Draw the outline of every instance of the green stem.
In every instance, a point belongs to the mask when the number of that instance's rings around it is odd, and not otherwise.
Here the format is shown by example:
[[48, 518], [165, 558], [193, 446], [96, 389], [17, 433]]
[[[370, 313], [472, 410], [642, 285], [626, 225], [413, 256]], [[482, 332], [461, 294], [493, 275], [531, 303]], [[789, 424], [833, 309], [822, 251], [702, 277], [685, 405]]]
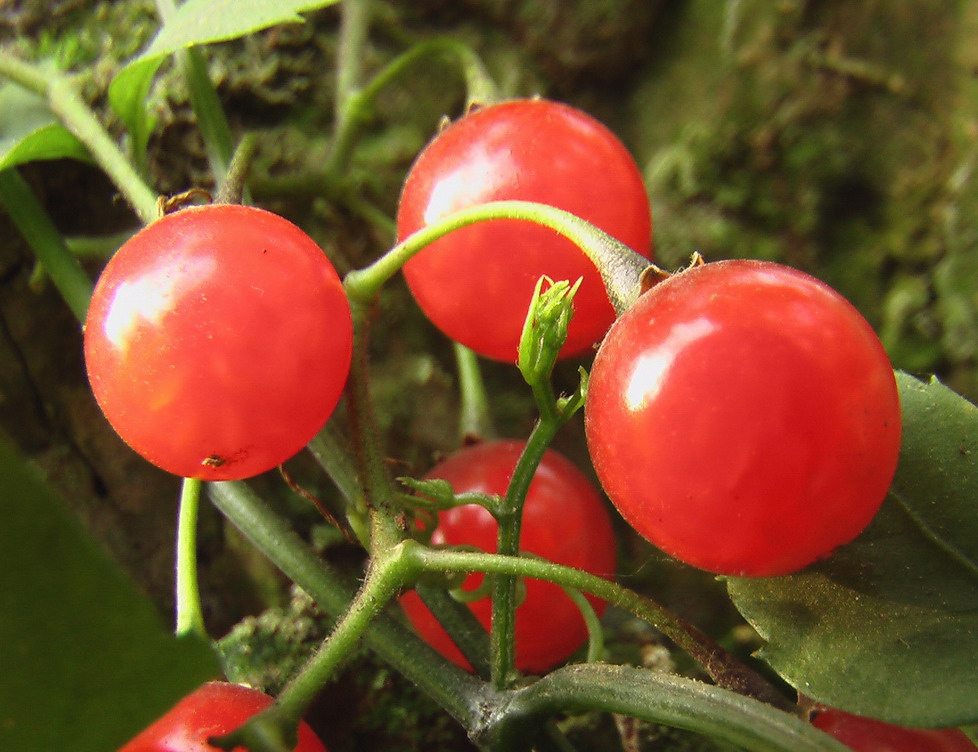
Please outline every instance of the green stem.
[[648, 260], [605, 232], [575, 215], [548, 205], [522, 201], [498, 201], [467, 208], [448, 215], [410, 235], [369, 266], [346, 274], [344, 282], [350, 300], [372, 301], [383, 285], [401, 269], [404, 263], [428, 245], [455, 230], [479, 222], [497, 219], [511, 219], [527, 221], [553, 229], [579, 246], [600, 272], [611, 302], [619, 314], [629, 307], [641, 292], [641, 277], [649, 267]]
[[353, 451], [340, 429], [338, 420], [334, 417], [326, 425], [310, 442], [307, 447], [319, 464], [324, 469], [350, 506], [362, 510], [366, 508], [364, 493], [359, 481]]
[[[206, 62], [200, 51], [194, 48], [178, 50], [175, 57], [188, 90], [188, 94], [206, 150], [212, 174], [217, 184], [224, 182], [233, 151], [233, 138], [229, 124], [207, 70]], [[157, 12], [164, 24], [170, 22], [178, 11], [174, 0], [156, 0]]]
[[[374, 554], [394, 545], [405, 536], [399, 526], [396, 504], [397, 493], [386, 464], [370, 390], [369, 367], [369, 339], [372, 307], [351, 301], [354, 329], [354, 343], [350, 373], [348, 378], [346, 407], [350, 435], [358, 471], [359, 484], [363, 490], [371, 519], [370, 530], [371, 539], [363, 543]], [[372, 538], [379, 533], [383, 539]]]
[[[539, 420], [535, 426], [514, 469], [503, 503], [503, 513], [498, 516], [497, 553], [509, 557], [519, 557], [522, 515], [525, 498], [538, 466], [561, 423], [553, 420]], [[497, 689], [503, 689], [511, 684], [515, 676], [515, 612], [517, 604], [517, 578], [510, 574], [502, 573], [492, 580], [492, 608], [490, 638], [490, 653], [492, 681]]]
[[241, 203], [245, 192], [248, 173], [258, 145], [258, 138], [256, 133], [246, 133], [240, 140], [231, 158], [214, 198], [214, 203]]
[[[217, 508], [233, 524], [288, 577], [311, 596], [326, 614], [337, 617], [347, 610], [354, 596], [352, 585], [333, 569], [304, 541], [296, 534], [289, 523], [275, 512], [243, 482], [208, 483], [209, 496]], [[472, 727], [480, 712], [480, 704], [486, 696], [484, 683], [444, 660], [414, 634], [395, 620], [381, 613], [364, 636], [365, 644], [382, 659], [412, 682], [467, 728]]]
[[92, 110], [75, 89], [71, 78], [60, 73], [43, 71], [0, 50], [0, 75], [5, 76], [45, 98], [49, 107], [62, 123], [88, 150], [96, 162], [106, 173], [133, 208], [143, 223], [150, 224], [157, 216], [156, 195], [144, 181], [97, 118]]
[[586, 710], [603, 710], [693, 731], [756, 752], [845, 752], [848, 748], [798, 717], [747, 697], [698, 681], [635, 667], [586, 664], [563, 667], [524, 688], [510, 693], [505, 708], [495, 708], [474, 738], [482, 747], [529, 751], [534, 729], [541, 718]]
[[15, 169], [0, 170], [0, 200], [14, 223], [78, 320], [84, 322], [88, 305], [93, 289], [93, 284], [76, 257], [70, 251], [61, 235], [27, 183]]
[[498, 98], [496, 86], [476, 53], [468, 46], [454, 39], [442, 38], [422, 42], [401, 54], [383, 68], [361, 89], [356, 88], [359, 65], [347, 60], [358, 43], [362, 45], [359, 29], [365, 22], [360, 10], [350, 8], [350, 41], [344, 46], [342, 40], [347, 38], [341, 26], [341, 42], [338, 62], [337, 105], [333, 143], [325, 172], [332, 181], [346, 165], [356, 141], [357, 132], [369, 108], [383, 89], [398, 79], [408, 69], [418, 63], [435, 57], [450, 56], [458, 60], [465, 80], [468, 105], [491, 103]]
[[490, 665], [487, 647], [488, 643], [488, 636], [484, 627], [467, 604], [459, 602], [443, 587], [427, 585], [420, 581], [415, 586], [415, 591], [448, 634], [478, 676], [485, 678], [490, 676]]
[[425, 571], [458, 572], [478, 572], [544, 580], [590, 593], [615, 606], [635, 614], [659, 630], [701, 665], [719, 686], [780, 707], [789, 706], [784, 697], [761, 676], [739, 661], [705, 634], [659, 604], [600, 576], [535, 558], [426, 548], [418, 544], [410, 551], [420, 559], [419, 566]]
[[371, 16], [370, 0], [344, 0], [341, 6], [341, 21], [336, 66], [337, 71], [333, 137], [326, 163], [325, 172], [327, 183], [336, 183], [339, 175], [347, 165], [355, 143], [357, 131], [361, 123], [369, 100], [365, 102], [359, 94], [363, 57]]
[[407, 581], [413, 578], [409, 560], [399, 556], [397, 548], [371, 558], [369, 567], [361, 587], [349, 608], [337, 623], [328, 638], [309, 662], [283, 689], [276, 700], [280, 710], [291, 721], [298, 723], [321, 688], [331, 678], [342, 661], [354, 653], [357, 644], [369, 627]]
[[68, 79], [57, 76], [50, 83], [48, 89], [49, 105], [68, 130], [85, 145], [95, 160], [127, 200], [145, 225], [157, 219], [157, 196], [144, 181], [95, 116], [91, 109], [77, 93]]
[[175, 631], [178, 636], [194, 633], [208, 639], [201, 609], [197, 568], [197, 525], [201, 484], [199, 479], [184, 478], [179, 505], [176, 552], [176, 627]]
[[588, 649], [585, 659], [585, 663], [598, 663], [604, 658], [604, 642], [601, 622], [594, 608], [581, 591], [573, 588], [564, 588], [565, 592], [578, 608], [584, 620], [588, 635]]
[[490, 405], [477, 355], [470, 349], [458, 343], [454, 343], [454, 351], [459, 380], [460, 404], [459, 435], [462, 442], [473, 440], [491, 439], [496, 436], [491, 414]]

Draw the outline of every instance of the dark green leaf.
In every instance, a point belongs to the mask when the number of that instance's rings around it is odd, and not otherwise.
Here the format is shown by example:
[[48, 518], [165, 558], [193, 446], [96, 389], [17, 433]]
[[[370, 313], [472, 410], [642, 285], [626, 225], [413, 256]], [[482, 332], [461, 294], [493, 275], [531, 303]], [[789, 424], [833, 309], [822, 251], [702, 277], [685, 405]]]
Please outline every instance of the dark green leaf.
[[727, 588], [739, 609], [767, 642], [760, 655], [797, 690], [829, 705], [909, 726], [954, 726], [978, 721], [978, 412], [977, 408], [935, 380], [926, 384], [900, 372], [898, 379], [903, 409], [904, 433], [900, 462], [892, 490], [875, 520], [862, 535], [824, 561], [792, 576], [764, 579], [730, 578]]
[[0, 84], [0, 111], [4, 115], [0, 122], [0, 170], [36, 160], [67, 158], [90, 160], [88, 152], [74, 136], [58, 123], [42, 98], [12, 83]]
[[166, 629], [152, 604], [90, 538], [45, 483], [15, 451], [7, 438], [0, 434], [0, 677], [0, 750], [71, 750], [75, 752], [104, 752], [115, 749], [191, 689], [220, 673], [214, 652], [197, 638], [177, 639]]

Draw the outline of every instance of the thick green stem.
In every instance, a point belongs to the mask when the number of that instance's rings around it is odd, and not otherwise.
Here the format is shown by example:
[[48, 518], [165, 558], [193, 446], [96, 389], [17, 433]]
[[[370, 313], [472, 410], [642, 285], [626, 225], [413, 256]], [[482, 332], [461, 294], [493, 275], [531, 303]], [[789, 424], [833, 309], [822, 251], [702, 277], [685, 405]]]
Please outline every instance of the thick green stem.
[[[327, 614], [337, 617], [346, 611], [354, 597], [353, 585], [334, 570], [307, 544], [295, 533], [289, 523], [277, 514], [245, 484], [240, 482], [208, 483], [209, 496], [225, 517], [233, 524], [288, 577], [311, 596]], [[363, 639], [372, 651], [411, 681], [467, 728], [474, 726], [480, 712], [479, 707], [487, 694], [484, 683], [462, 671], [439, 656], [415, 635], [392, 618], [381, 613], [366, 632]]]
[[585, 664], [561, 668], [525, 688], [509, 693], [505, 707], [494, 708], [485, 725], [476, 735], [476, 741], [490, 748], [500, 747], [511, 750], [529, 750], [532, 743], [533, 731], [539, 719], [557, 714], [587, 710], [604, 710], [692, 731], [757, 752], [843, 752], [848, 748], [794, 715], [749, 698], [695, 680], [634, 667]]
[[331, 678], [342, 661], [352, 655], [357, 644], [372, 623], [387, 606], [406, 581], [413, 579], [413, 573], [408, 565], [409, 561], [397, 555], [397, 548], [383, 554], [373, 556], [362, 586], [345, 614], [338, 622], [328, 638], [306, 666], [284, 688], [277, 698], [277, 704], [286, 718], [297, 723], [305, 713], [309, 705], [325, 683]]
[[366, 302], [372, 301], [382, 286], [402, 268], [404, 263], [429, 244], [457, 229], [479, 222], [496, 219], [512, 219], [532, 222], [553, 229], [579, 246], [600, 272], [611, 302], [619, 313], [627, 310], [641, 292], [641, 276], [650, 266], [649, 261], [610, 235], [573, 214], [548, 205], [522, 201], [498, 201], [467, 208], [446, 216], [412, 234], [368, 267], [348, 273], [343, 281], [350, 299]]
[[333, 416], [319, 434], [310, 441], [307, 447], [319, 464], [327, 473], [348, 504], [355, 509], [365, 512], [366, 508], [364, 491], [359, 481], [357, 468], [352, 448], [340, 429], [338, 416]]
[[84, 322], [93, 287], [92, 282], [68, 247], [65, 241], [26, 182], [15, 169], [0, 170], [0, 201], [41, 264], [78, 320]]
[[[372, 310], [370, 306], [351, 301], [354, 326], [354, 347], [347, 387], [347, 415], [351, 439], [357, 464], [359, 483], [364, 492], [371, 519], [370, 535], [383, 534], [383, 540], [363, 541], [372, 553], [395, 544], [403, 537], [403, 532], [399, 529], [393, 502], [396, 497], [396, 491], [384, 460], [381, 437], [372, 403], [369, 378], [369, 338]], [[377, 524], [382, 519], [384, 524]]]
[[184, 478], [183, 482], [179, 507], [177, 532], [176, 565], [176, 626], [175, 633], [179, 636], [191, 633], [195, 633], [206, 639], [207, 635], [201, 607], [197, 569], [197, 525], [201, 484], [199, 479]]

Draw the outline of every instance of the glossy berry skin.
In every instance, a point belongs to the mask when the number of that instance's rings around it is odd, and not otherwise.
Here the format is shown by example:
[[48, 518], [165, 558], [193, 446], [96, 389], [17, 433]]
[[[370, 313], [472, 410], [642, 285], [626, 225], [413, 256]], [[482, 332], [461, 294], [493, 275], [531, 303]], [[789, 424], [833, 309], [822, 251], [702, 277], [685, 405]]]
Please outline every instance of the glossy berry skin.
[[833, 709], [827, 708], [816, 712], [812, 721], [813, 725], [824, 731], [856, 752], [976, 752], [978, 748], [960, 729], [920, 729], [903, 727]]
[[[622, 143], [604, 126], [581, 111], [553, 101], [536, 99], [502, 102], [473, 111], [442, 130], [415, 160], [403, 187], [396, 221], [400, 240], [454, 211], [496, 200], [523, 200], [548, 204], [580, 216], [647, 257], [651, 251], [651, 221], [649, 203], [639, 169]], [[576, 246], [552, 230], [519, 220], [494, 220], [459, 229], [423, 249], [403, 267], [412, 294], [428, 318], [449, 337], [490, 358], [515, 363], [520, 334], [534, 286], [542, 274], [556, 280], [584, 280], [575, 300], [575, 313], [562, 357], [588, 352], [615, 319], [596, 268]]]
[[[573, 463], [551, 449], [543, 458], [528, 491], [522, 524], [521, 551], [612, 579], [616, 561], [615, 541], [608, 512], [596, 489]], [[516, 667], [525, 673], [540, 673], [562, 662], [584, 644], [588, 636], [581, 613], [559, 586], [536, 580], [526, 580], [526, 599], [517, 607], [515, 627]], [[521, 440], [485, 442], [459, 451], [432, 469], [427, 477], [448, 480], [456, 493], [475, 492], [504, 495], [524, 444]], [[467, 505], [441, 512], [432, 537], [432, 545], [471, 545], [485, 551], [496, 551], [497, 522], [482, 506]], [[401, 603], [411, 623], [426, 641], [455, 664], [471, 671], [469, 664], [414, 590], [402, 596]], [[490, 625], [491, 600], [488, 596], [469, 605], [487, 631]], [[467, 576], [462, 588], [474, 591], [483, 581], [482, 573]], [[599, 614], [604, 610], [604, 602], [588, 598]]]
[[[244, 724], [247, 720], [272, 704], [273, 699], [258, 690], [223, 682], [209, 682], [185, 697], [166, 713], [121, 748], [118, 752], [217, 752], [218, 748], [207, 743], [208, 738], [228, 734]], [[326, 748], [307, 724], [301, 721], [298, 731], [298, 743], [293, 752], [326, 752]], [[244, 747], [236, 747], [235, 752], [244, 751]]]
[[212, 480], [240, 479], [268, 471], [297, 453], [323, 426], [337, 404], [348, 374], [352, 347], [351, 313], [340, 279], [324, 253], [308, 235], [287, 220], [264, 210], [236, 205], [213, 205], [185, 209], [153, 222], [125, 243], [106, 266], [95, 288], [85, 327], [85, 356], [90, 383], [101, 409], [120, 436], [145, 459], [176, 475]]
[[655, 286], [615, 323], [594, 360], [585, 412], [587, 440], [594, 466], [606, 493], [628, 522], [644, 537], [681, 561], [716, 573], [746, 576], [772, 576], [797, 571], [854, 538], [871, 521], [887, 492], [896, 467], [901, 431], [900, 407], [892, 368], [878, 338], [863, 317], [834, 290], [804, 273], [770, 262], [734, 260], [696, 266]]

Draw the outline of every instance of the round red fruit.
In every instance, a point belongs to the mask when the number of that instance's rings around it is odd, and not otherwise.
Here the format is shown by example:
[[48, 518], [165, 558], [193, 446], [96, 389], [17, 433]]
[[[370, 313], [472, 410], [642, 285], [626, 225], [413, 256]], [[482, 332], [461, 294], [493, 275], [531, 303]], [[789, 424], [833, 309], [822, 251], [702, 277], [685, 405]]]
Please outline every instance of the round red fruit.
[[[608, 512], [596, 489], [570, 461], [552, 450], [547, 452], [539, 465], [526, 497], [521, 537], [521, 549], [551, 561], [609, 578], [613, 577], [616, 560], [615, 541]], [[564, 661], [587, 640], [586, 626], [578, 608], [558, 585], [536, 580], [526, 580], [526, 597], [516, 610], [515, 639], [517, 668], [526, 673], [540, 673]], [[525, 443], [517, 440], [490, 441], [461, 450], [432, 469], [427, 477], [448, 480], [456, 493], [473, 492], [504, 495]], [[483, 507], [472, 504], [441, 512], [432, 536], [433, 545], [469, 545], [485, 551], [496, 551], [497, 522]], [[470, 665], [414, 591], [404, 594], [400, 602], [413, 626], [430, 645], [461, 667], [471, 670]], [[491, 600], [488, 596], [469, 605], [487, 631], [490, 625]], [[482, 582], [483, 574], [471, 574], [462, 585], [465, 590], [475, 590]], [[604, 602], [588, 597], [599, 614], [603, 611]]]
[[[182, 699], [164, 715], [154, 722], [121, 748], [118, 752], [219, 752], [218, 748], [207, 743], [208, 738], [226, 735], [235, 730], [252, 717], [272, 704], [272, 698], [255, 689], [223, 682], [208, 682]], [[298, 743], [293, 752], [326, 752], [326, 748], [307, 724], [301, 721], [298, 731]], [[236, 751], [244, 751], [244, 747], [235, 747]]]
[[321, 429], [337, 404], [348, 374], [352, 345], [351, 313], [341, 282], [325, 254], [308, 235], [287, 220], [261, 209], [235, 205], [213, 205], [183, 209], [153, 222], [127, 241], [108, 263], [95, 288], [85, 327], [85, 357], [90, 383], [101, 409], [120, 436], [143, 457], [173, 474], [207, 480], [241, 479], [269, 470], [293, 456]]
[[671, 555], [694, 566], [724, 575], [773, 576], [797, 571], [854, 538], [873, 518], [888, 490], [897, 464], [901, 430], [900, 404], [891, 364], [871, 327], [853, 306], [828, 286], [799, 271], [769, 262], [734, 260], [695, 266], [656, 285], [617, 321], [602, 344], [593, 364], [585, 413], [587, 441], [596, 472], [611, 501], [639, 533]]
[[[418, 156], [403, 186], [398, 213], [398, 235], [401, 239], [455, 211], [496, 200], [524, 200], [555, 206], [585, 219], [643, 255], [651, 254], [651, 221], [649, 203], [639, 169], [623, 144], [603, 125], [577, 109], [546, 99], [507, 101], [474, 110], [439, 133]], [[515, 363], [521, 330], [536, 282], [544, 274], [555, 280], [584, 280], [574, 302], [575, 314], [561, 355], [566, 357], [587, 352], [603, 335], [615, 318], [598, 272], [578, 247], [552, 230], [520, 220], [493, 220], [462, 228], [429, 245], [405, 265], [404, 274], [415, 299], [430, 320], [449, 337], [490, 358]]]
[[978, 748], [960, 729], [920, 729], [903, 727], [833, 709], [817, 710], [812, 721], [813, 725], [824, 731], [856, 752], [976, 752]]

